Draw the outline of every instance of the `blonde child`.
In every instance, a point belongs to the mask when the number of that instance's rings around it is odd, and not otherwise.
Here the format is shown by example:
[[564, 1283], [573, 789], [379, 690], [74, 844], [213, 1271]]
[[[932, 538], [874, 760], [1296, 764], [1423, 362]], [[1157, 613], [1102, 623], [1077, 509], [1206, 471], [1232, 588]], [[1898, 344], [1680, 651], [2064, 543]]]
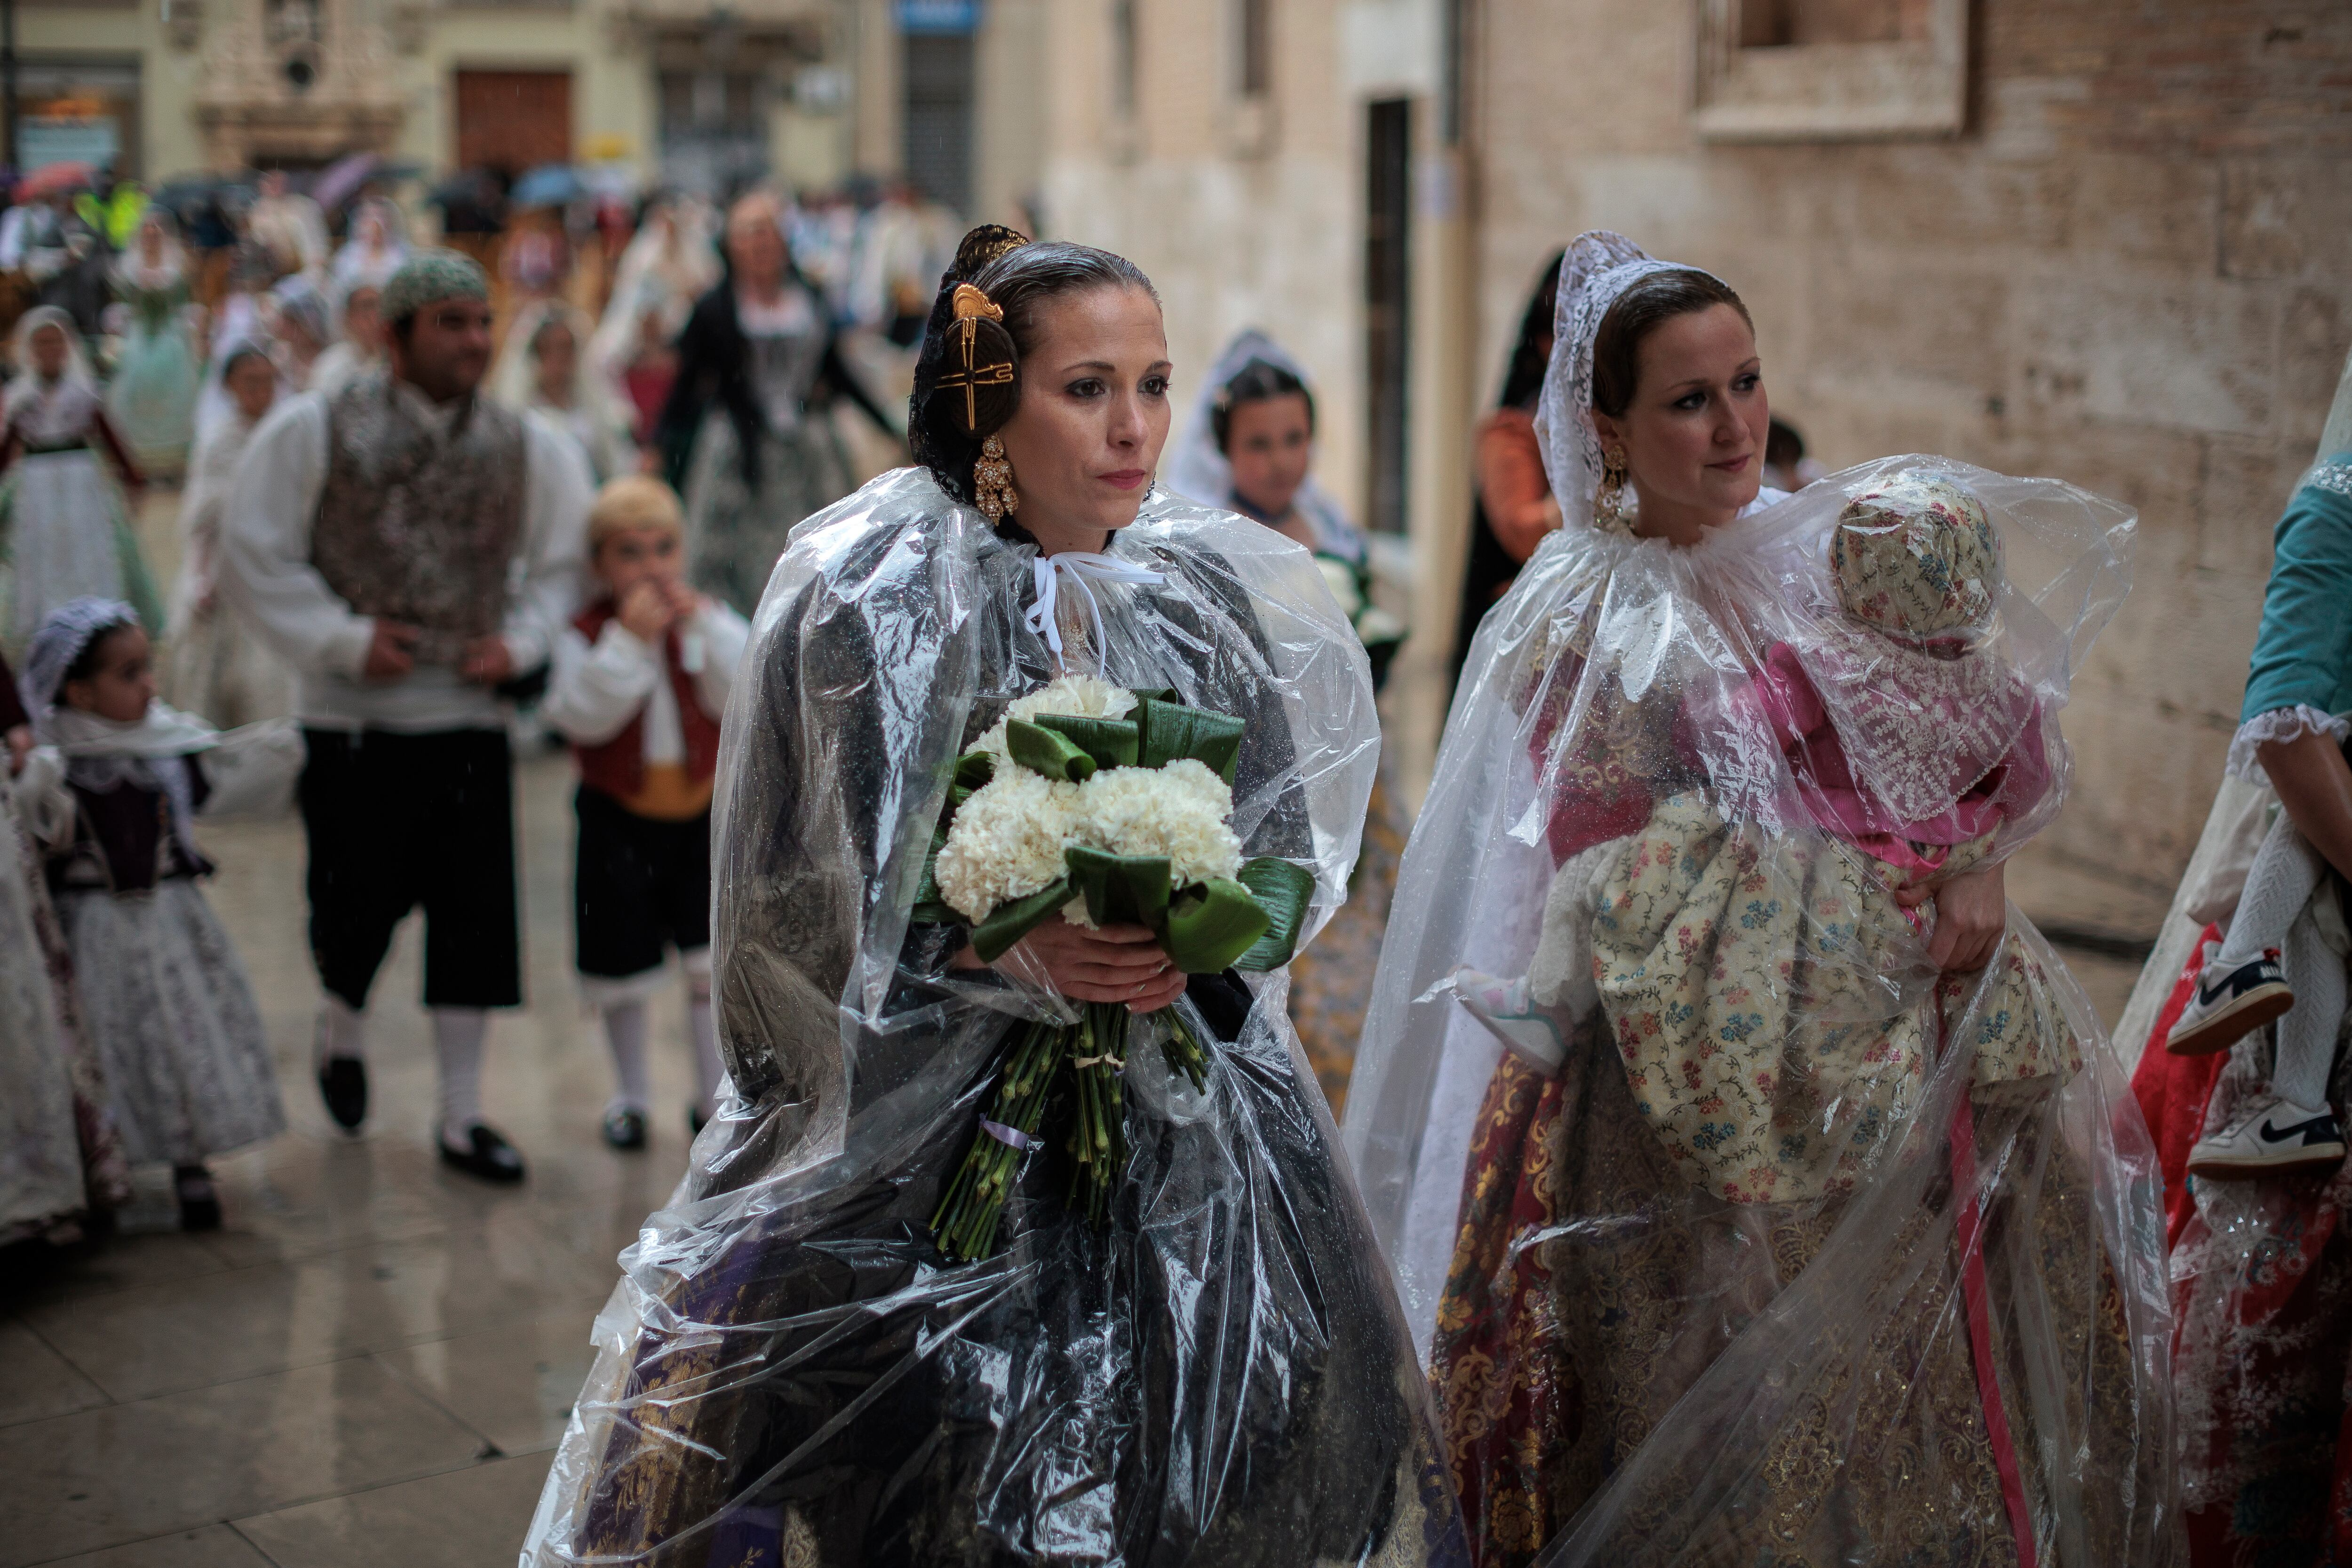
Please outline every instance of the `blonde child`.
[[697, 1131], [712, 1113], [722, 1079], [709, 992], [710, 814], [720, 716], [750, 631], [742, 616], [684, 584], [681, 507], [667, 484], [631, 475], [604, 485], [589, 516], [589, 560], [600, 591], [560, 637], [541, 719], [571, 742], [581, 772], [574, 898], [576, 956], [584, 997], [603, 1016], [619, 1085], [604, 1118], [604, 1135], [615, 1149], [643, 1148], [650, 1098], [647, 1005], [663, 979], [666, 952], [675, 947], [684, 967], [698, 1095], [688, 1120]]

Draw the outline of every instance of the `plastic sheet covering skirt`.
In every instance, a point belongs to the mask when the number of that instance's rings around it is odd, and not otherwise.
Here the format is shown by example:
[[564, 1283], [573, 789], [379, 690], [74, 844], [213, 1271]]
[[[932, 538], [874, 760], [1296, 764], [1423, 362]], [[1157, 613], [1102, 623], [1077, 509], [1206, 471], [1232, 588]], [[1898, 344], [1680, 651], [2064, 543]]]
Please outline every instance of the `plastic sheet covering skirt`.
[[[754, 646], [727, 718], [717, 830], [717, 974], [723, 1040], [738, 1095], [697, 1142], [691, 1171], [668, 1207], [648, 1220], [594, 1333], [601, 1352], [562, 1447], [522, 1558], [525, 1564], [1301, 1564], [1460, 1562], [1465, 1546], [1439, 1456], [1430, 1396], [1330, 1124], [1284, 1015], [1284, 975], [1199, 977], [1184, 1001], [1213, 1055], [1204, 1091], [1170, 1069], [1141, 1026], [1126, 1071], [1127, 1179], [1102, 1230], [1063, 1205], [1069, 1173], [1051, 1148], [1027, 1157], [995, 1258], [951, 1266], [928, 1233], [944, 1184], [966, 1152], [1006, 1031], [1061, 1005], [1034, 975], [949, 971], [947, 929], [909, 924], [915, 889], [952, 759], [1017, 698], [1055, 673], [1040, 629], [1034, 546], [950, 502], [925, 472], [889, 473], [799, 529], [760, 606]], [[1342, 896], [1380, 745], [1365, 658], [1307, 552], [1253, 523], [1160, 498], [1107, 550], [1159, 582], [1062, 583], [1059, 622], [1071, 666], [1249, 720], [1234, 786], [1234, 826], [1249, 853], [1286, 856], [1315, 873], [1318, 922]]]
[[1402, 878], [1348, 1111], [1348, 1146], [1433, 1376], [1475, 1559], [1483, 1564], [2141, 1564], [2166, 1562], [2178, 1529], [2165, 1374], [2169, 1323], [2152, 1149], [2095, 1017], [2060, 962], [2019, 912], [1984, 970], [1940, 978], [1927, 959], [1937, 887], [2011, 853], [2057, 812], [2070, 773], [2058, 720], [2072, 674], [2126, 589], [2131, 513], [2055, 481], [2013, 479], [1936, 458], [1898, 458], [1843, 472], [1721, 527], [1688, 549], [1578, 526], [1549, 539], [1480, 629]]

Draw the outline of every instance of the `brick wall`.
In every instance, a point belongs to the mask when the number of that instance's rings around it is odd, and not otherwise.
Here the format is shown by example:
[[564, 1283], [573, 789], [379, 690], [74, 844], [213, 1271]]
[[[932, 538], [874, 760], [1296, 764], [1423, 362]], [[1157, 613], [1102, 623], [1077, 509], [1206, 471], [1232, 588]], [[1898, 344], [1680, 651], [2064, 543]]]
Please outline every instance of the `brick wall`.
[[2200, 831], [2236, 715], [2269, 559], [2269, 530], [2297, 474], [2308, 463], [2352, 335], [2352, 5], [1978, 0], [1973, 17], [1969, 129], [1950, 142], [1708, 146], [1691, 129], [1695, 0], [1487, 0], [1477, 53], [1482, 378], [1490, 394], [1533, 272], [1545, 255], [1584, 227], [1619, 227], [1657, 253], [1719, 270], [1755, 309], [1774, 403], [1832, 467], [1894, 451], [1933, 450], [2010, 471], [2055, 475], [2135, 505], [2142, 516], [2135, 591], [2079, 677], [2067, 722], [2080, 767], [2074, 800], [2046, 841], [2054, 854], [2150, 889], [2170, 887]]

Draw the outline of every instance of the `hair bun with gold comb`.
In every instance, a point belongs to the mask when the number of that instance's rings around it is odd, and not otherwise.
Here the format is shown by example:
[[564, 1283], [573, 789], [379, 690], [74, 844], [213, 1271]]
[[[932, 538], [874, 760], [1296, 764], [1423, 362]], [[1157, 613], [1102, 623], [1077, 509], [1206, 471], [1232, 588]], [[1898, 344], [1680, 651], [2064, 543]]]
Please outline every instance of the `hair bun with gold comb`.
[[950, 319], [945, 332], [942, 356], [927, 398], [930, 416], [971, 440], [982, 439], [1002, 427], [1012, 416], [1019, 402], [1019, 374], [1015, 347], [1003, 322], [1003, 311], [979, 289], [965, 281], [953, 287]]
[[978, 468], [987, 439], [1009, 423], [1019, 406], [1022, 375], [1014, 328], [1024, 336], [1035, 330], [1040, 305], [1063, 294], [1104, 288], [1141, 289], [1158, 302], [1148, 278], [1129, 261], [1108, 252], [1063, 241], [1034, 242], [1003, 226], [982, 225], [966, 233], [932, 302], [908, 395], [908, 437], [911, 454], [959, 503], [978, 505], [982, 489]]
[[959, 245], [954, 262], [942, 278], [926, 328], [909, 401], [908, 440], [915, 460], [931, 469], [950, 493], [968, 501], [972, 494], [971, 468], [981, 442], [1011, 419], [1019, 401], [1018, 355], [998, 305], [971, 281], [996, 261], [1031, 243], [1024, 236], [1000, 225], [982, 225], [969, 231]]

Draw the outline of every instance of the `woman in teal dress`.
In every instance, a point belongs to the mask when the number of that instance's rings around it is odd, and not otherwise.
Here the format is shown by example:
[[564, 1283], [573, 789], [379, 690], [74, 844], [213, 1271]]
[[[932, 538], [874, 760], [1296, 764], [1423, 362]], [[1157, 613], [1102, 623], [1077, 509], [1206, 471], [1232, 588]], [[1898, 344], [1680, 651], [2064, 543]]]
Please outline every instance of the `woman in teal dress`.
[[115, 298], [128, 307], [129, 317], [107, 399], [110, 413], [125, 436], [138, 466], [150, 476], [176, 474], [184, 468], [194, 431], [194, 413], [200, 388], [200, 366], [192, 342], [190, 289], [184, 257], [167, 213], [151, 205], [142, 217], [131, 250], [114, 268], [110, 282]]

